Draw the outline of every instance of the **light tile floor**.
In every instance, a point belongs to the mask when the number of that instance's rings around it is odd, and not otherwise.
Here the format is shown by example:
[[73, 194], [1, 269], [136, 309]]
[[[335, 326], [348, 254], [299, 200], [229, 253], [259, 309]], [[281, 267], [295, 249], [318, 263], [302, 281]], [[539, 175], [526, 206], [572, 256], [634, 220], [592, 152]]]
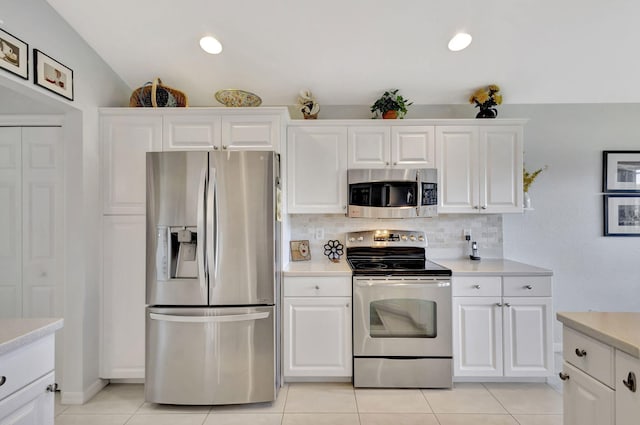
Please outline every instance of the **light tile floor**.
[[349, 383], [292, 383], [282, 388], [275, 402], [247, 405], [221, 406], [169, 406], [144, 402], [143, 384], [111, 384], [84, 405], [61, 405], [56, 398], [56, 425], [149, 425], [356, 425], [562, 425], [562, 395], [552, 386], [540, 383], [456, 383], [452, 390], [374, 389], [354, 389]]

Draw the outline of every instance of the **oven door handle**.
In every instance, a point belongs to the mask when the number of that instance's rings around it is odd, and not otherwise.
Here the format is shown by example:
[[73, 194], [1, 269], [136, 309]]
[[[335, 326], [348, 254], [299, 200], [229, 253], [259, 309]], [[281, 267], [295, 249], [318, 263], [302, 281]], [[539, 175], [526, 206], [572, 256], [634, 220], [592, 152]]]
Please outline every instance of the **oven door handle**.
[[393, 281], [386, 280], [382, 281], [356, 281], [356, 286], [361, 287], [372, 287], [383, 286], [387, 287], [392, 286], [396, 287], [399, 286], [408, 286], [415, 287], [419, 286], [438, 287], [448, 287], [451, 285], [450, 281], [443, 281], [439, 280], [429, 281], [421, 281], [417, 282], [415, 281], [410, 282], [398, 281]]

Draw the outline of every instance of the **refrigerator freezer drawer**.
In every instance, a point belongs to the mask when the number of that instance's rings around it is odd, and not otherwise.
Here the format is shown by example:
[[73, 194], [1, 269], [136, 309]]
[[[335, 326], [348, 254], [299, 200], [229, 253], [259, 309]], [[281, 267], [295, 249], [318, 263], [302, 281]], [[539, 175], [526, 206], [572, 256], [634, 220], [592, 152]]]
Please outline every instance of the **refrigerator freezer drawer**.
[[145, 399], [153, 403], [194, 405], [231, 404], [274, 401], [277, 396], [275, 358], [275, 306], [259, 307], [201, 308], [147, 308], [146, 335]]

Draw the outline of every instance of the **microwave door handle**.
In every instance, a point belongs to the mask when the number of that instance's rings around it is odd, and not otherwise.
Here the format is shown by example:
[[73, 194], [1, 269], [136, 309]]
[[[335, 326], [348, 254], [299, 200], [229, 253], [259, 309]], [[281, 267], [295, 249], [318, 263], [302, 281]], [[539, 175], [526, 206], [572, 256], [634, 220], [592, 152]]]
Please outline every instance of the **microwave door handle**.
[[384, 186], [384, 191], [385, 197], [383, 201], [383, 205], [387, 207], [390, 205], [390, 194], [391, 188], [390, 190], [390, 185], [386, 184]]

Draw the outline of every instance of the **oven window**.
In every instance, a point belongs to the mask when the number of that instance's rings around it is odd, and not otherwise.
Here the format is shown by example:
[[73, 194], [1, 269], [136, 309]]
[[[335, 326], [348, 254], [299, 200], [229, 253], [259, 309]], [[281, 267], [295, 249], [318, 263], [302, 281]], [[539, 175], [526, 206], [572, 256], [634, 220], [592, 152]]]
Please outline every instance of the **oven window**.
[[423, 300], [412, 298], [399, 298], [397, 299], [388, 299], [373, 301], [370, 304], [370, 312], [369, 329], [370, 337], [375, 338], [437, 338], [437, 304], [433, 301]]

